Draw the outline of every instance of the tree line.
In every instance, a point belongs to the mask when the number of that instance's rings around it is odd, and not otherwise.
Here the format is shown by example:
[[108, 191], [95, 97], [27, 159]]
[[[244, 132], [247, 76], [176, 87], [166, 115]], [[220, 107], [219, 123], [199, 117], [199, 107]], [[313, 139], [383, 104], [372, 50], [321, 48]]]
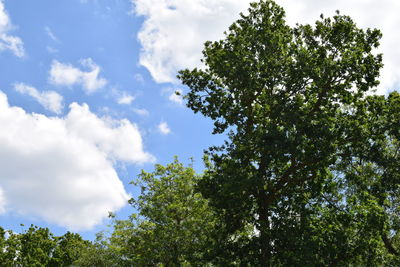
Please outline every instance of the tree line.
[[[400, 262], [399, 220], [400, 158], [400, 93], [394, 92], [384, 95], [373, 94], [373, 89], [379, 85], [379, 73], [382, 66], [382, 55], [376, 53], [382, 33], [376, 29], [360, 29], [352, 19], [337, 12], [335, 16], [326, 18], [322, 15], [313, 25], [299, 24], [292, 27], [286, 24], [284, 9], [271, 0], [262, 0], [251, 4], [249, 10], [230, 26], [222, 40], [204, 43], [203, 58], [204, 68], [180, 71], [178, 77], [190, 90], [185, 96], [188, 108], [214, 120], [213, 134], [227, 134], [227, 139], [222, 146], [211, 146], [205, 152], [204, 161], [206, 167], [203, 174], [196, 174], [192, 166], [185, 166], [176, 159], [166, 166], [156, 165], [153, 172], [142, 172], [134, 183], [141, 188], [141, 196], [130, 201], [137, 211], [127, 220], [114, 220], [113, 231], [109, 236], [99, 236], [96, 242], [83, 241], [78, 235], [69, 233], [61, 237], [53, 237], [46, 229], [31, 227], [24, 234], [3, 233], [0, 245], [1, 259], [8, 259], [12, 266], [183, 266], [398, 266]], [[29, 238], [37, 239], [37, 246], [29, 246]], [[26, 261], [35, 259], [36, 265]]]

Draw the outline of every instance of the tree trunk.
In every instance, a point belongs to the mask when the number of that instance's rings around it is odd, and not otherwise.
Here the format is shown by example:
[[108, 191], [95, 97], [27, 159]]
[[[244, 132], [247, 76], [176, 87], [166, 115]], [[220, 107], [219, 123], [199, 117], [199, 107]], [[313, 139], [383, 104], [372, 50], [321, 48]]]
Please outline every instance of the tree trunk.
[[259, 196], [259, 220], [260, 242], [260, 251], [259, 262], [260, 266], [265, 267], [271, 267], [271, 251], [270, 232], [270, 228], [269, 215], [266, 192], [262, 189]]

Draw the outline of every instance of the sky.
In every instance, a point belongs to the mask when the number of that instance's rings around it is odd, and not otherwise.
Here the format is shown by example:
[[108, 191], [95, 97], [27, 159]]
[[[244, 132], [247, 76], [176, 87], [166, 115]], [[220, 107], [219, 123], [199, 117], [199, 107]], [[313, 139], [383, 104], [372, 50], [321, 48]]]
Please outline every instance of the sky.
[[[139, 190], [129, 183], [137, 177], [141, 169], [152, 171], [155, 163], [168, 164], [176, 154], [182, 162], [188, 163], [193, 156], [195, 169], [201, 173], [203, 150], [212, 145], [221, 144], [225, 136], [212, 136], [212, 121], [186, 108], [184, 99], [174, 92], [184, 93], [188, 91], [176, 78], [177, 71], [186, 68], [200, 67], [201, 53], [204, 41], [223, 39], [223, 33], [241, 12], [247, 12], [249, 0], [36, 0], [0, 0], [0, 226], [19, 232], [31, 224], [50, 228], [57, 236], [69, 231], [77, 232], [92, 240], [96, 232], [108, 229], [108, 212], [114, 212], [118, 218], [125, 218], [135, 210], [127, 204], [127, 199], [138, 196]], [[337, 10], [352, 17], [360, 27], [380, 28], [383, 33], [380, 52], [384, 54], [384, 67], [377, 93], [384, 94], [400, 88], [400, 37], [398, 33], [400, 2], [393, 0], [340, 0], [330, 1], [308, 0], [279, 0], [287, 13], [287, 21], [290, 25], [312, 23], [323, 13], [329, 17]]]

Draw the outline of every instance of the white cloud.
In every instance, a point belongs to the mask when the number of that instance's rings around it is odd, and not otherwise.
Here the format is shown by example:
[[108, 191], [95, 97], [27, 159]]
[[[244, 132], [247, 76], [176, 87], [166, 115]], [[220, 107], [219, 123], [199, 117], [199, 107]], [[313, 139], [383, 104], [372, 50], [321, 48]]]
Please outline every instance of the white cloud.
[[138, 15], [145, 16], [145, 21], [138, 35], [138, 38], [142, 46], [142, 52], [140, 56], [140, 64], [147, 68], [156, 82], [175, 82], [176, 78], [177, 70], [188, 67], [191, 68], [199, 65], [199, 61], [204, 42], [207, 40], [216, 40], [221, 38], [223, 32], [238, 16], [239, 12], [246, 9], [249, 1], [245, 0], [238, 1], [236, 0], [194, 0], [190, 1], [184, 0], [131, 0], [135, 5], [134, 11]]
[[117, 104], [131, 104], [132, 102], [132, 101], [136, 98], [132, 96], [127, 94], [123, 94], [122, 96], [118, 98], [117, 102], [119, 103]]
[[121, 91], [116, 88], [112, 88], [111, 90], [111, 94], [115, 99], [118, 104], [123, 105], [128, 105], [132, 103], [135, 99], [135, 97], [124, 91]]
[[56, 60], [53, 61], [49, 75], [49, 81], [53, 84], [62, 86], [66, 86], [81, 85], [85, 91], [89, 94], [94, 92], [103, 87], [107, 84], [107, 80], [98, 76], [101, 70], [99, 66], [95, 64], [91, 58], [86, 59], [82, 59], [80, 62], [82, 66], [87, 68], [90, 71], [83, 71], [69, 64], [60, 63]]
[[183, 93], [181, 89], [178, 89], [176, 90], [168, 96], [169, 100], [177, 104], [181, 105], [183, 104], [183, 100], [182, 95]]
[[19, 37], [8, 35], [8, 33], [12, 28], [11, 22], [5, 8], [4, 4], [2, 0], [0, 0], [0, 51], [7, 50], [9, 50], [14, 53], [15, 56], [19, 57], [23, 57], [25, 53], [24, 51], [23, 44], [22, 40]]
[[[175, 76], [178, 70], [185, 68], [201, 67], [200, 60], [204, 42], [208, 40], [217, 40], [223, 38], [223, 33], [233, 21], [237, 20], [239, 12], [246, 11], [250, 0], [222, 0], [218, 1], [212, 0], [131, 0], [134, 5], [134, 14], [146, 17], [138, 36], [140, 42], [142, 46], [142, 52], [140, 56], [140, 64], [147, 68], [156, 82], [176, 82]], [[343, 0], [331, 1], [309, 0], [278, 0], [277, 2], [285, 8], [289, 24], [293, 25], [298, 22], [302, 24], [311, 23], [318, 19], [321, 12], [330, 17], [338, 9], [344, 14], [349, 15], [363, 28], [372, 27], [381, 29], [384, 36], [381, 43], [381, 50], [384, 54], [384, 62], [385, 66], [382, 72], [382, 83], [378, 91], [382, 93], [400, 83], [400, 37], [398, 33], [400, 1], [391, 0], [374, 1], [370, 0], [357, 0], [351, 1]]]
[[56, 42], [58, 41], [57, 37], [55, 36], [51, 29], [47, 26], [46, 25], [44, 29], [46, 33], [50, 38], [51, 39]]
[[35, 88], [31, 86], [21, 83], [18, 83], [14, 84], [14, 89], [18, 92], [22, 94], [26, 94], [32, 97], [37, 101], [45, 108], [57, 114], [61, 114], [63, 107], [63, 98], [61, 95], [54, 91], [44, 91], [40, 92]]
[[109, 158], [115, 160], [120, 160], [133, 163], [142, 163], [154, 161], [154, 157], [151, 155], [143, 151], [142, 139], [137, 126], [125, 119], [116, 121], [110, 118], [99, 118], [94, 114], [90, 112], [89, 108], [86, 104], [80, 105], [74, 103], [70, 105], [71, 109], [66, 119], [67, 128], [71, 130], [74, 134], [96, 143], [96, 144], [102, 151], [106, 152]]
[[131, 123], [127, 120], [113, 120], [109, 118], [100, 118], [91, 112], [86, 104], [81, 105], [74, 103], [70, 105], [70, 110], [65, 118], [53, 117], [48, 117], [38, 114], [28, 114], [22, 108], [9, 106], [6, 95], [0, 91], [0, 124], [3, 128], [0, 132], [0, 189], [0, 211], [4, 209], [26, 215], [37, 216], [49, 222], [64, 226], [72, 230], [88, 229], [101, 222], [103, 218], [107, 217], [108, 211], [115, 211], [124, 206], [129, 197], [113, 166], [116, 161], [120, 161], [132, 163], [154, 162], [154, 157], [143, 150], [142, 139], [136, 125]]
[[3, 189], [0, 186], [0, 215], [6, 212], [5, 205], [6, 207], [6, 203], [5, 201]]
[[181, 105], [183, 104], [183, 96], [182, 98], [183, 93], [182, 89], [171, 87], [163, 87], [161, 91], [161, 95], [168, 95], [168, 99], [172, 102], [176, 104]]
[[148, 116], [149, 114], [148, 110], [147, 110], [143, 108], [134, 108], [133, 111], [134, 112], [139, 115], [142, 116]]
[[158, 128], [159, 132], [165, 135], [169, 135], [167, 134], [171, 133], [171, 131], [167, 123], [165, 122], [161, 122], [158, 126]]

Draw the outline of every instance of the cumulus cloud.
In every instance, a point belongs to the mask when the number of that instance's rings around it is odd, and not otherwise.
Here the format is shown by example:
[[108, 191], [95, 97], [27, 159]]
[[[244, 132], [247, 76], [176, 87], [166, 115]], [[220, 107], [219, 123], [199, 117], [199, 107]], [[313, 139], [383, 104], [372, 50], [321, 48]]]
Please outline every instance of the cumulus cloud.
[[23, 83], [17, 83], [15, 84], [14, 85], [14, 89], [18, 92], [22, 94], [25, 94], [30, 96], [40, 103], [44, 108], [57, 114], [61, 114], [63, 107], [63, 98], [61, 95], [54, 91], [44, 91], [40, 92], [35, 88], [31, 86], [27, 85]]
[[149, 114], [148, 110], [147, 110], [143, 108], [134, 108], [133, 111], [134, 112], [138, 115], [143, 116], [148, 116]]
[[84, 71], [69, 64], [65, 64], [58, 61], [54, 60], [51, 67], [49, 75], [49, 81], [53, 84], [63, 86], [69, 86], [78, 85], [82, 86], [85, 91], [89, 94], [94, 92], [103, 87], [107, 84], [107, 80], [99, 76], [101, 69], [90, 57], [86, 59], [82, 59], [80, 62], [82, 66], [88, 69], [88, 71]]
[[166, 122], [162, 122], [158, 125], [158, 129], [161, 134], [166, 135], [170, 134], [171, 132], [171, 131], [167, 123]]
[[[217, 40], [223, 38], [223, 31], [227, 29], [230, 24], [238, 18], [239, 12], [245, 12], [251, 0], [222, 0], [218, 1], [212, 0], [131, 0], [134, 5], [134, 13], [145, 18], [144, 22], [138, 36], [142, 49], [140, 57], [140, 64], [147, 68], [156, 82], [176, 82], [176, 74], [178, 70], [185, 68], [201, 67], [200, 60], [203, 43], [208, 40]], [[384, 54], [384, 67], [381, 78], [382, 82], [378, 89], [381, 94], [388, 89], [392, 89], [400, 84], [400, 51], [398, 47], [400, 43], [400, 37], [398, 33], [400, 2], [392, 0], [373, 1], [369, 0], [360, 0], [348, 1], [344, 0], [330, 1], [308, 0], [276, 0], [281, 5], [286, 9], [288, 23], [294, 26], [296, 22], [302, 23], [313, 23], [323, 13], [329, 16], [334, 14], [335, 10], [339, 9], [342, 14], [350, 15], [362, 28], [372, 27], [381, 29], [384, 36], [381, 43], [381, 50]]]
[[24, 51], [23, 44], [22, 40], [18, 37], [10, 35], [9, 36], [9, 32], [12, 28], [12, 25], [9, 17], [5, 9], [5, 8], [4, 4], [2, 0], [0, 0], [0, 51], [7, 50], [9, 50], [14, 53], [15, 56], [19, 57], [23, 57], [25, 53]]
[[0, 132], [0, 211], [8, 210], [22, 214], [37, 216], [49, 222], [64, 226], [72, 230], [78, 230], [89, 229], [100, 222], [108, 215], [108, 211], [115, 211], [124, 206], [129, 197], [114, 168], [115, 162], [141, 163], [154, 161], [154, 156], [144, 151], [141, 136], [136, 125], [126, 120], [115, 120], [108, 118], [100, 118], [91, 112], [86, 104], [80, 105], [76, 103], [71, 104], [69, 113], [64, 118], [56, 117], [48, 117], [38, 114], [28, 114], [22, 108], [9, 106], [6, 94], [0, 92], [0, 124], [3, 128]]
[[89, 110], [89, 106], [85, 104], [81, 105], [74, 103], [70, 105], [70, 111], [65, 121], [68, 129], [75, 135], [95, 143], [100, 150], [107, 153], [107, 155], [110, 159], [142, 164], [143, 163], [154, 161], [154, 157], [148, 153], [144, 152], [141, 135], [137, 126], [125, 119], [119, 120], [114, 120], [108, 117], [103, 118], [99, 118]]
[[178, 88], [170, 87], [164, 87], [161, 91], [161, 95], [165, 96], [166, 94], [168, 97], [169, 101], [170, 101], [176, 104], [181, 105], [183, 104], [183, 96], [182, 98], [183, 93], [182, 89]]
[[123, 105], [128, 105], [132, 103], [135, 99], [135, 96], [133, 96], [127, 92], [125, 91], [121, 91], [116, 88], [112, 88], [111, 90], [111, 94], [118, 104]]
[[182, 95], [183, 93], [181, 89], [178, 89], [176, 90], [168, 96], [169, 100], [177, 104], [181, 105], [183, 104], [183, 100]]
[[135, 97], [128, 93], [124, 91], [120, 91], [114, 88], [112, 89], [112, 93], [115, 98], [117, 103], [121, 105], [128, 105], [132, 103], [135, 99]]
[[125, 93], [126, 94], [124, 94], [118, 98], [117, 102], [119, 103], [117, 104], [131, 104], [134, 99], [136, 98], [130, 95]]
[[245, 10], [249, 1], [245, 0], [241, 1], [231, 0], [195, 0], [191, 1], [181, 0], [131, 0], [134, 4], [134, 11], [137, 15], [144, 16], [145, 20], [139, 33], [138, 38], [142, 46], [142, 52], [140, 55], [140, 64], [148, 69], [156, 82], [176, 82], [175, 78], [177, 70], [188, 67], [193, 67], [198, 66], [203, 44], [207, 40], [216, 40], [221, 38], [224, 30], [237, 18], [240, 11]]

